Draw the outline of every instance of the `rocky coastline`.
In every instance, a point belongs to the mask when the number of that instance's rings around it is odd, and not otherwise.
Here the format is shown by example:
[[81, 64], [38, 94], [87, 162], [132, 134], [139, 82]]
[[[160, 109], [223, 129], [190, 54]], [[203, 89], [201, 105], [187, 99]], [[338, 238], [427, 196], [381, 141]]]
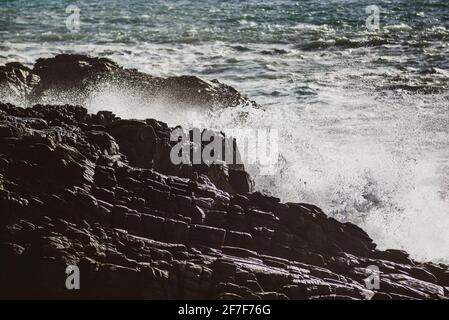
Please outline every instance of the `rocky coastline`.
[[[228, 107], [245, 104], [249, 107], [260, 107], [231, 87], [217, 81], [206, 81], [190, 76], [160, 78], [120, 67], [112, 60], [76, 55], [60, 55], [53, 58], [39, 59], [32, 69], [16, 62], [0, 66], [0, 230], [0, 298], [87, 299], [339, 299], [447, 299], [449, 295], [449, 266], [441, 264], [413, 261], [406, 252], [398, 250], [379, 250], [365, 231], [351, 223], [342, 223], [327, 215], [315, 205], [303, 203], [283, 203], [277, 198], [260, 193], [242, 165], [173, 165], [169, 157], [173, 143], [170, 139], [171, 127], [156, 119], [120, 119], [107, 109], [91, 115], [83, 105], [86, 92], [105, 82], [126, 84], [150, 100], [163, 96], [174, 102], [204, 106], [219, 105]], [[65, 283], [67, 265], [79, 266], [82, 285], [79, 290], [67, 290]], [[62, 94], [71, 104], [55, 105], [43, 104], [44, 98], [55, 92]], [[1, 101], [3, 96], [30, 101], [33, 106], [25, 108]], [[370, 288], [364, 280], [372, 276], [372, 265], [378, 269], [379, 288]], [[223, 133], [215, 134], [226, 143], [234, 142]]]

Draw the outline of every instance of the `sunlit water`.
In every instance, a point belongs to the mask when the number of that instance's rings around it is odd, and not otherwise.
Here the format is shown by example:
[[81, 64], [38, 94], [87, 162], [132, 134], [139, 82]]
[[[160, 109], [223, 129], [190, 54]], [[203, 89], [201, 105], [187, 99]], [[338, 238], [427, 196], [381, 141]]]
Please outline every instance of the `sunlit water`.
[[[92, 94], [88, 108], [93, 112], [107, 108], [124, 117], [153, 117], [173, 124], [198, 124], [230, 131], [234, 128], [275, 128], [280, 130], [280, 157], [276, 176], [260, 176], [257, 168], [249, 167], [259, 187], [287, 201], [303, 201], [317, 204], [340, 220], [353, 221], [363, 226], [381, 247], [407, 249], [415, 258], [449, 262], [449, 146], [448, 80], [449, 76], [449, 1], [348, 1], [341, 0], [279, 1], [122, 1], [115, 0], [93, 1], [8, 1], [0, 0], [0, 63], [20, 61], [31, 65], [36, 59], [62, 53], [81, 53], [109, 57], [122, 65], [160, 76], [193, 74], [206, 79], [216, 78], [235, 87], [264, 106], [263, 110], [243, 108], [217, 109], [207, 113], [161, 104], [150, 105], [132, 94], [130, 88], [104, 88]], [[380, 30], [369, 32], [365, 25], [367, 5], [380, 6]], [[69, 15], [65, 10], [70, 3], [80, 8], [80, 31], [72, 33], [67, 29], [66, 20]]]

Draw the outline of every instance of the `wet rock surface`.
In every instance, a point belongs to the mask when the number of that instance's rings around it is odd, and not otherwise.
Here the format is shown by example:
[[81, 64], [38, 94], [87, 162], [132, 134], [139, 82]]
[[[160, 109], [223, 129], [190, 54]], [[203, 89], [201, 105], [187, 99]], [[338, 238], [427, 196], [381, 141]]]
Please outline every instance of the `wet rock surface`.
[[[172, 128], [156, 120], [123, 120], [106, 111], [91, 115], [83, 107], [67, 105], [36, 105], [30, 108], [22, 108], [0, 102], [0, 284], [0, 298], [22, 298], [97, 299], [101, 298], [176, 299], [446, 299], [449, 295], [449, 269], [446, 265], [413, 261], [406, 252], [395, 250], [380, 251], [366, 233], [354, 224], [340, 222], [328, 216], [318, 207], [303, 203], [283, 203], [278, 199], [253, 190], [253, 184], [243, 167], [199, 165], [173, 165], [168, 156], [173, 143], [169, 138]], [[62, 63], [54, 65], [47, 60], [39, 61], [32, 72], [44, 80], [40, 90], [53, 81], [62, 85], [72, 86], [71, 79], [64, 85], [59, 70], [65, 66], [63, 57]], [[66, 290], [67, 265], [77, 265], [80, 270], [81, 290]], [[106, 70], [120, 68], [111, 62], [99, 59], [90, 61], [76, 83], [91, 75], [91, 65], [98, 64]], [[379, 288], [366, 286], [365, 279], [373, 276], [373, 266], [379, 270]], [[19, 85], [38, 90], [26, 80]]]

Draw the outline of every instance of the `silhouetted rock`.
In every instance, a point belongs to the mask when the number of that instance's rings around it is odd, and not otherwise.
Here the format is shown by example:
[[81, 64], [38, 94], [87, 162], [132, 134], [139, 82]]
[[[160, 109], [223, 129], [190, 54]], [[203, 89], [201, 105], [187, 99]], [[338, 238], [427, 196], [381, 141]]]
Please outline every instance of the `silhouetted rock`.
[[48, 98], [57, 96], [66, 103], [84, 105], [90, 93], [102, 88], [118, 88], [129, 91], [147, 101], [161, 100], [171, 103], [209, 107], [216, 105], [223, 106], [234, 106], [241, 105], [256, 106], [256, 103], [243, 96], [235, 89], [216, 80], [210, 81], [203, 80], [193, 76], [184, 76], [163, 78], [151, 76], [140, 72], [134, 69], [125, 69], [119, 66], [114, 62], [106, 58], [99, 58], [80, 55], [61, 54], [51, 58], [39, 58], [32, 69], [26, 67], [19, 63], [10, 63], [0, 68], [0, 88], [4, 94], [14, 97], [19, 97], [32, 103], [49, 103]]

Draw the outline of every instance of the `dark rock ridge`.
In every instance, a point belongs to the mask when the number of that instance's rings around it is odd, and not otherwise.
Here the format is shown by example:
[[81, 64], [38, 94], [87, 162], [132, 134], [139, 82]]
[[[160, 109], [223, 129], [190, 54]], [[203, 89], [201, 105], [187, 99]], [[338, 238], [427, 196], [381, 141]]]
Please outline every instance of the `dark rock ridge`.
[[[157, 120], [123, 120], [106, 111], [91, 115], [83, 107], [67, 105], [36, 105], [31, 108], [21, 108], [0, 102], [0, 284], [0, 298], [53, 298], [66, 299], [131, 298], [154, 299], [446, 299], [449, 295], [449, 267], [441, 264], [415, 262], [405, 252], [397, 250], [380, 251], [366, 233], [354, 224], [340, 222], [328, 216], [314, 205], [302, 203], [283, 203], [277, 198], [253, 191], [253, 183], [242, 166], [212, 165], [173, 165], [168, 157], [172, 144], [169, 137], [172, 128]], [[81, 290], [66, 290], [67, 265], [76, 265], [80, 268]], [[380, 272], [380, 289], [368, 289], [364, 280], [371, 275], [370, 266], [376, 266]], [[16, 84], [21, 91], [34, 76], [25, 76]], [[232, 143], [224, 134], [216, 133], [217, 137]]]
[[10, 101], [22, 101], [28, 104], [34, 104], [47, 102], [49, 97], [56, 97], [65, 103], [80, 105], [84, 106], [90, 92], [95, 92], [103, 86], [107, 85], [116, 88], [123, 88], [148, 101], [159, 99], [172, 103], [209, 107], [214, 106], [234, 106], [241, 105], [256, 106], [256, 103], [243, 96], [235, 89], [216, 80], [208, 81], [200, 79], [194, 76], [181, 76], [164, 78], [148, 75], [133, 69], [126, 69], [121, 67], [114, 62], [106, 58], [98, 58], [81, 55], [60, 54], [52, 58], [38, 59], [32, 69], [18, 63], [9, 63], [4, 66], [0, 66], [0, 93], [10, 97]]

